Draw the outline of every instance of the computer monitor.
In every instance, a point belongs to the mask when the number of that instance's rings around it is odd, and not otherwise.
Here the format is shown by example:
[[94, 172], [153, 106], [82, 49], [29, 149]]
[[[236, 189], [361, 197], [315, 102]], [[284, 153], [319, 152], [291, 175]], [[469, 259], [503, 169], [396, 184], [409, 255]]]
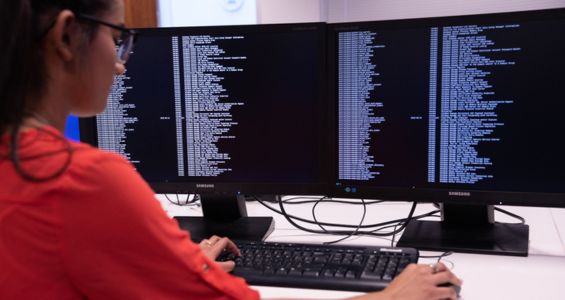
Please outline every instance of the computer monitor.
[[565, 207], [565, 143], [561, 136], [565, 129], [565, 9], [547, 10], [418, 19], [395, 20], [331, 25], [328, 32], [330, 68], [336, 75], [330, 86], [336, 106], [335, 121], [334, 185], [332, 194], [337, 196], [441, 203], [442, 222], [411, 220], [397, 245], [430, 250], [451, 250], [465, 252], [527, 256], [529, 231], [528, 225], [494, 222], [493, 204], [551, 207]]
[[90, 124], [90, 140], [101, 149], [118, 152], [128, 159], [157, 193], [179, 193], [200, 194], [205, 218], [178, 218], [180, 225], [189, 229], [195, 241], [213, 234], [224, 235], [236, 239], [263, 239], [272, 228], [272, 218], [240, 218], [241, 214], [245, 215], [244, 195], [327, 194], [330, 180], [327, 149], [331, 146], [330, 135], [326, 125], [328, 121], [325, 24], [321, 23], [140, 29], [135, 48], [126, 66], [126, 73], [115, 78], [106, 110], [95, 119], [81, 121]]

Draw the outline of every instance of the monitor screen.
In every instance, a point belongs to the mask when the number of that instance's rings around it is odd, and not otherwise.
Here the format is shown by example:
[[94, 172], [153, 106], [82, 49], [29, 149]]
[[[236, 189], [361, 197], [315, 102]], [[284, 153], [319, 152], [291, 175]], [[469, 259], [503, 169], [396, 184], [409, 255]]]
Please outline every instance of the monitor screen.
[[177, 218], [181, 227], [189, 230], [193, 240], [197, 242], [214, 234], [235, 239], [256, 240], [265, 238], [273, 229], [273, 217], [247, 217], [244, 194], [265, 197], [279, 194], [327, 194], [330, 180], [328, 150], [331, 146], [331, 132], [327, 130], [328, 115], [325, 25], [317, 23], [308, 24], [165, 28], [141, 29], [134, 50], [127, 64], [125, 73], [115, 78], [105, 111], [92, 120], [82, 122], [90, 124], [90, 130], [83, 130], [84, 135], [91, 133], [90, 140], [101, 149], [117, 152], [127, 158], [157, 193], [200, 193], [204, 217]]
[[416, 201], [429, 201], [453, 204], [503, 204], [565, 207], [565, 141], [559, 137], [565, 129], [565, 90], [563, 86], [565, 78], [565, 9], [466, 16], [369, 22], [331, 25], [329, 32], [331, 69], [335, 71], [335, 77], [331, 84], [336, 105], [336, 129], [334, 194], [354, 198], [364, 197]]
[[135, 48], [126, 66], [126, 73], [115, 78], [105, 111], [96, 117], [96, 143], [99, 148], [120, 153], [129, 160], [157, 192], [177, 192], [198, 193], [202, 192], [249, 193], [306, 193], [327, 194], [328, 172], [326, 168], [330, 133], [326, 131], [327, 115], [325, 89], [325, 24], [312, 24], [209, 27], [158, 28], [140, 30]]

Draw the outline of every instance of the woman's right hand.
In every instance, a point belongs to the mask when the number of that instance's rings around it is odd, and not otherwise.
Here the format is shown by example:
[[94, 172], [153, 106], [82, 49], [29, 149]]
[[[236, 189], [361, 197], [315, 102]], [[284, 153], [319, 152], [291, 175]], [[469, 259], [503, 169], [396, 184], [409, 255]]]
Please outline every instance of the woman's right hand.
[[379, 293], [371, 293], [355, 299], [364, 299], [411, 300], [432, 300], [447, 299], [456, 300], [458, 296], [454, 289], [448, 286], [439, 286], [447, 283], [461, 287], [463, 281], [457, 277], [441, 262], [435, 265], [411, 264], [407, 266], [405, 270], [392, 281], [387, 288]]

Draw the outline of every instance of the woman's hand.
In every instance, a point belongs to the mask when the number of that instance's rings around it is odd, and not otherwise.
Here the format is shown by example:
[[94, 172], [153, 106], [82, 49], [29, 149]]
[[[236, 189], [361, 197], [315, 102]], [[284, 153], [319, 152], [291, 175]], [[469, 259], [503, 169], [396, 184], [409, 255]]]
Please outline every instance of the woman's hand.
[[411, 264], [400, 274], [396, 277], [382, 293], [385, 295], [384, 299], [411, 299], [415, 300], [434, 299], [446, 299], [457, 300], [457, 295], [454, 289], [448, 286], [439, 286], [447, 283], [458, 286], [462, 286], [462, 281], [458, 278], [442, 263], [434, 265]]
[[[229, 251], [238, 256], [240, 255], [240, 251], [235, 244], [229, 239], [225, 237], [222, 238], [218, 236], [214, 235], [208, 239], [205, 239], [200, 242], [199, 245], [202, 250], [207, 257], [214, 261], [216, 261], [217, 258], [224, 250]], [[227, 261], [225, 262], [217, 262], [221, 267], [221, 268], [227, 272], [231, 272], [235, 267], [235, 263], [232, 261]]]

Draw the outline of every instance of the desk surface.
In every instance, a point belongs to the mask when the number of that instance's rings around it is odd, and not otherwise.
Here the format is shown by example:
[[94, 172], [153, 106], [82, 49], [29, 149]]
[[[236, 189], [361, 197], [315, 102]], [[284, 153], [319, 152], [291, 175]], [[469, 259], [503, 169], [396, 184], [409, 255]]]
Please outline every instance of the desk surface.
[[[517, 257], [455, 253], [443, 259], [444, 263], [452, 268], [455, 273], [464, 280], [461, 299], [471, 300], [498, 299], [565, 299], [565, 209], [514, 207], [503, 208], [524, 217], [530, 228], [529, 257]], [[294, 228], [281, 216], [275, 214], [255, 201], [247, 203], [249, 216], [273, 216], [275, 220], [275, 231], [269, 236], [268, 241], [321, 243], [325, 241], [332, 241], [340, 237], [306, 233]], [[333, 299], [354, 296], [360, 293], [256, 286], [264, 298], [292, 298]], [[362, 206], [332, 204], [318, 205], [317, 212], [320, 220], [357, 225], [362, 214]], [[410, 204], [401, 202], [389, 202], [369, 206], [365, 223], [375, 223], [405, 217], [410, 209]], [[157, 196], [170, 216], [187, 215], [201, 215], [201, 211], [197, 208], [180, 207], [172, 205], [162, 197]], [[390, 246], [390, 238], [352, 237], [341, 244], [363, 244], [383, 246]], [[311, 204], [284, 206], [289, 213], [306, 218], [311, 219]], [[432, 205], [418, 205], [417, 214], [433, 210]], [[496, 220], [503, 222], [516, 222], [507, 216], [497, 213]], [[420, 258], [420, 263], [433, 263], [436, 259]], [[439, 252], [421, 251], [421, 255], [439, 255]]]

